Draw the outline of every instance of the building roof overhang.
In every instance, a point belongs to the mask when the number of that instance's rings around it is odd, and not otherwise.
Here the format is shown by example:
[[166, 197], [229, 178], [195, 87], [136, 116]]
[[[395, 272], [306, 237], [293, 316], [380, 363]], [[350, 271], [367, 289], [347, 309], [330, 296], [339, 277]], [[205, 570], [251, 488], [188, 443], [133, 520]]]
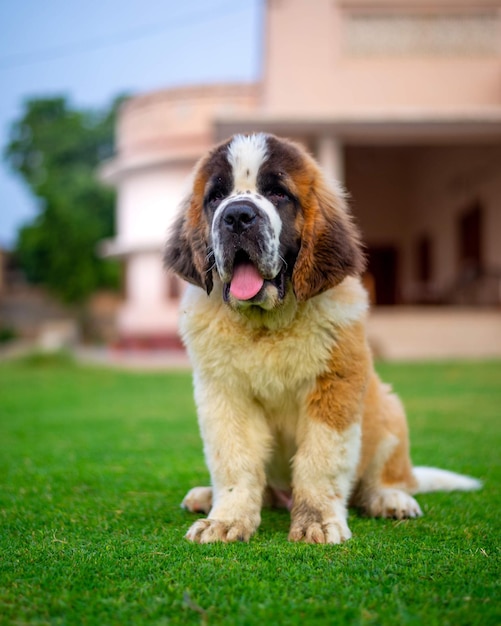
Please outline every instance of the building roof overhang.
[[201, 155], [199, 153], [178, 156], [170, 154], [154, 153], [129, 158], [117, 155], [100, 164], [97, 169], [97, 175], [100, 181], [109, 185], [117, 185], [121, 180], [132, 172], [139, 172], [143, 170], [151, 170], [155, 168], [161, 168], [167, 166], [174, 167], [193, 166]]
[[97, 254], [103, 258], [125, 258], [133, 254], [142, 253], [160, 253], [163, 249], [166, 242], [162, 240], [140, 241], [135, 242], [122, 241], [118, 238], [102, 239], [97, 245]]
[[344, 144], [364, 145], [369, 144], [380, 145], [411, 144], [416, 145], [454, 143], [501, 143], [501, 108], [470, 113], [425, 114], [417, 112], [398, 114], [355, 116], [309, 117], [277, 115], [235, 116], [215, 119], [215, 138], [220, 141], [236, 133], [264, 132], [291, 137], [308, 137], [333, 136]]

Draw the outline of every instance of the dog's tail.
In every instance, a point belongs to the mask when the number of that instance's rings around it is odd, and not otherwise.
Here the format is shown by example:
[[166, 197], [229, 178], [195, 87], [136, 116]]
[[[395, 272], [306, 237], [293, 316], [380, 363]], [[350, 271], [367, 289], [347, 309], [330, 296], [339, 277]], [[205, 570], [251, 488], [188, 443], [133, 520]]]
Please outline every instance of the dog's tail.
[[466, 491], [479, 490], [482, 486], [482, 482], [472, 477], [441, 469], [421, 466], [413, 468], [413, 473], [418, 485], [416, 493], [424, 493], [438, 491], [453, 491], [455, 490]]

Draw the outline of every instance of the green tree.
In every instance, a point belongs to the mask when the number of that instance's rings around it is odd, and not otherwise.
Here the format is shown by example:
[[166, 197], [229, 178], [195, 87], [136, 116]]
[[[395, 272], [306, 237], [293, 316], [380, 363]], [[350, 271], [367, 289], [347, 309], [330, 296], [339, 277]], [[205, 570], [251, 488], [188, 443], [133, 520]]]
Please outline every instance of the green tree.
[[99, 163], [112, 154], [114, 125], [118, 107], [123, 98], [117, 99], [105, 112], [74, 109], [63, 96], [58, 98], [32, 99], [25, 102], [22, 116], [11, 126], [9, 142], [5, 150], [5, 157], [12, 168], [20, 174], [38, 200], [39, 211], [33, 222], [21, 228], [16, 247], [16, 254], [29, 282], [45, 285], [63, 301], [72, 304], [83, 304], [88, 296], [98, 288], [115, 288], [118, 284], [118, 268], [116, 263], [100, 259], [96, 252], [97, 242], [113, 234], [114, 192], [100, 183], [95, 172]]

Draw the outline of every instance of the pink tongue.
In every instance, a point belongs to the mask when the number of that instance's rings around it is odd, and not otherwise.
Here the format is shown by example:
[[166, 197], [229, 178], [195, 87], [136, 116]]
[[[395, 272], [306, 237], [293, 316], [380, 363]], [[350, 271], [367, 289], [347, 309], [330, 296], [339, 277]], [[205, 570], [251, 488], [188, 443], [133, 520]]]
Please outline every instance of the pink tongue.
[[230, 293], [236, 298], [240, 300], [248, 300], [254, 297], [259, 292], [263, 285], [264, 280], [259, 274], [254, 266], [250, 263], [243, 263], [236, 266], [230, 286]]

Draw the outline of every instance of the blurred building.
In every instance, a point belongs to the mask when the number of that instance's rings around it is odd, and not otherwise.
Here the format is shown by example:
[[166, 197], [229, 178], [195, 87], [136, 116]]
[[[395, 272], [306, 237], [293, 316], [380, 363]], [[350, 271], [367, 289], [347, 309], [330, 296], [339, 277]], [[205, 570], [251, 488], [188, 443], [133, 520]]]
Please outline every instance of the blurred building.
[[188, 189], [189, 176], [197, 160], [213, 145], [215, 136], [214, 120], [231, 112], [249, 113], [258, 107], [257, 86], [240, 84], [188, 87], [161, 91], [138, 96], [127, 101], [121, 111], [116, 132], [117, 155], [102, 167], [101, 176], [117, 187], [116, 238], [103, 242], [102, 250], [105, 255], [122, 258], [124, 266], [124, 303], [119, 312], [117, 322], [122, 344], [134, 346], [177, 346], [177, 313], [179, 297], [183, 286], [178, 278], [165, 272], [162, 263], [162, 253], [169, 225], [181, 199]]
[[117, 153], [115, 159], [103, 167], [103, 177], [118, 187], [117, 238], [104, 244], [105, 253], [124, 259], [126, 299], [118, 321], [122, 339], [168, 344], [175, 335], [180, 285], [176, 278], [162, 272], [161, 249], [191, 168], [208, 146], [237, 132], [266, 131], [304, 142], [331, 177], [343, 180], [351, 196], [351, 205], [367, 246], [370, 261], [366, 280], [375, 305], [499, 305], [501, 301], [501, 0], [314, 0], [266, 0], [262, 81], [255, 85], [219, 85], [166, 90], [132, 98], [123, 107], [117, 129]]

